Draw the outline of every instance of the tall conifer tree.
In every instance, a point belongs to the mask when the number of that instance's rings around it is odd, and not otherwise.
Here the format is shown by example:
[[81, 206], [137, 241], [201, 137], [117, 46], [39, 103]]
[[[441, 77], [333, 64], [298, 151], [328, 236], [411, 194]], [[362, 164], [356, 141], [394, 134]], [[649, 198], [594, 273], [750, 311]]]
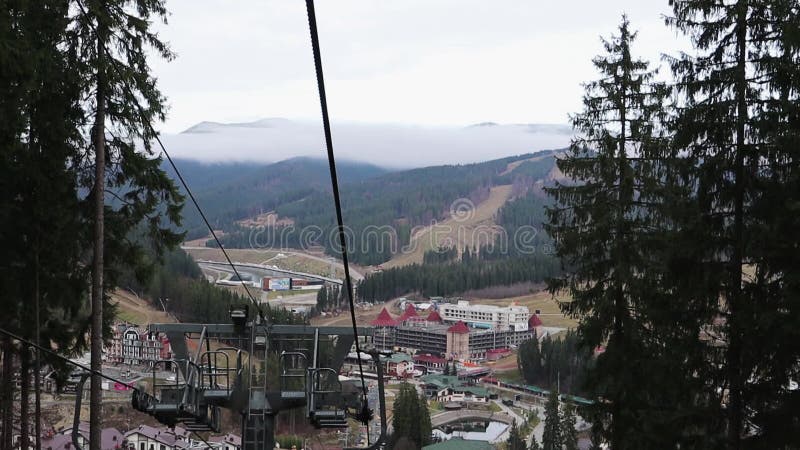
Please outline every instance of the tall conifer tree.
[[559, 394], [556, 389], [552, 389], [545, 407], [545, 421], [542, 439], [542, 446], [543, 450], [562, 450], [562, 438], [561, 421], [559, 411]]
[[[153, 19], [165, 21], [166, 11], [163, 0], [77, 0], [74, 5], [71, 51], [78, 55], [80, 63], [77, 67], [84, 79], [84, 96], [93, 100], [83, 105], [86, 122], [94, 125], [88, 134], [90, 150], [82, 161], [86, 169], [81, 180], [84, 186], [93, 189], [84, 204], [93, 227], [92, 240], [94, 246], [92, 284], [92, 367], [99, 370], [103, 334], [113, 315], [109, 313], [108, 292], [115, 287], [123, 268], [136, 266], [142, 276], [145, 256], [140, 242], [130, 239], [132, 231], [141, 224], [147, 242], [155, 247], [157, 256], [161, 256], [162, 248], [177, 245], [181, 235], [172, 231], [172, 225], [180, 223], [181, 197], [171, 180], [161, 169], [161, 158], [155, 158], [151, 145], [156, 133], [152, 123], [165, 118], [165, 99], [157, 88], [148, 61], [150, 54], [172, 59], [172, 53], [151, 28]], [[93, 377], [90, 398], [90, 450], [100, 450], [101, 394], [98, 377]]]
[[662, 387], [653, 382], [650, 369], [663, 345], [650, 338], [648, 310], [651, 298], [658, 289], [653, 272], [661, 272], [656, 256], [660, 253], [660, 242], [653, 236], [659, 225], [656, 212], [659, 200], [654, 193], [654, 163], [665, 144], [660, 127], [663, 104], [667, 91], [664, 86], [652, 82], [653, 72], [648, 70], [648, 63], [633, 57], [631, 46], [636, 34], [630, 31], [627, 18], [623, 17], [618, 35], [603, 41], [606, 53], [592, 60], [602, 78], [585, 85], [584, 111], [572, 117], [573, 126], [580, 134], [573, 142], [567, 156], [557, 162], [561, 171], [574, 182], [547, 190], [557, 202], [548, 211], [548, 233], [554, 238], [566, 275], [549, 282], [550, 291], [568, 290], [573, 300], [560, 305], [565, 313], [580, 320], [578, 329], [583, 346], [592, 349], [600, 345], [607, 346], [587, 378], [595, 395], [602, 400], [596, 403], [601, 419], [595, 423], [614, 449], [642, 448], [653, 444], [643, 421], [657, 419], [647, 410], [657, 408], [652, 397]]
[[799, 347], [786, 343], [798, 341], [799, 296], [797, 247], [798, 155], [798, 3], [792, 0], [740, 0], [725, 2], [688, 0], [671, 2], [674, 15], [667, 22], [693, 39], [694, 54], [674, 58], [671, 63], [682, 102], [675, 125], [677, 147], [693, 165], [694, 201], [698, 219], [685, 222], [686, 235], [696, 237], [689, 241], [693, 247], [691, 264], [695, 282], [685, 286], [680, 295], [681, 302], [702, 305], [710, 311], [703, 333], [708, 344], [704, 370], [696, 372], [698, 377], [707, 381], [706, 397], [724, 409], [724, 422], [706, 431], [729, 448], [781, 448], [798, 445], [797, 431], [800, 424], [797, 391], [788, 387], [798, 379]]
[[564, 450], [578, 450], [578, 440], [576, 426], [576, 412], [575, 405], [571, 402], [567, 401], [561, 411], [561, 420], [560, 424], [562, 436], [562, 442], [564, 446]]

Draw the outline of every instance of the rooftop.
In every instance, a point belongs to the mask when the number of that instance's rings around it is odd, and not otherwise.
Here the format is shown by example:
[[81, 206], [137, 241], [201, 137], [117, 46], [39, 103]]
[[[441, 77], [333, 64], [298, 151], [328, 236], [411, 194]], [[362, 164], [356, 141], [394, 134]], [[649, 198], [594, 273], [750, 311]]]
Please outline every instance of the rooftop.
[[450, 332], [460, 334], [468, 334], [470, 331], [469, 327], [462, 321], [459, 321], [454, 325], [450, 327], [447, 331]]
[[385, 307], [384, 307], [376, 319], [370, 323], [374, 326], [383, 327], [388, 327], [397, 325], [397, 321], [393, 318], [392, 318], [390, 314]]
[[421, 362], [438, 363], [445, 364], [446, 360], [441, 357], [429, 354], [418, 354], [413, 356], [413, 360], [416, 362]]
[[424, 376], [420, 379], [425, 383], [434, 386], [438, 389], [452, 389], [461, 392], [468, 392], [477, 396], [488, 397], [489, 393], [487, 389], [482, 387], [471, 385], [456, 376], [433, 374]]
[[408, 303], [404, 312], [397, 320], [398, 324], [412, 317], [416, 317], [419, 315], [418, 314], [414, 305], [410, 303], [409, 304]]
[[394, 353], [389, 357], [385, 360], [391, 363], [408, 362], [412, 361], [412, 357], [405, 353], [400, 353]]
[[458, 304], [442, 304], [439, 309], [465, 309], [489, 313], [498, 312], [508, 312], [510, 311], [522, 313], [528, 313], [529, 311], [528, 307], [518, 305], [514, 303], [508, 306], [491, 305], [481, 304], [472, 304], [468, 301], [458, 301]]
[[438, 312], [439, 311], [434, 310], [427, 316], [426, 321], [433, 322], [437, 322], [441, 323], [443, 320]]
[[166, 429], [157, 428], [146, 425], [140, 425], [139, 427], [132, 429], [125, 433], [125, 437], [135, 434], [140, 434], [168, 446], [175, 446], [178, 440], [177, 436], [172, 432]]
[[[72, 428], [70, 427], [65, 429], [60, 433], [56, 435], [51, 439], [42, 441], [42, 448], [55, 450], [68, 449], [73, 448], [71, 438]], [[121, 448], [123, 437], [122, 433], [115, 428], [105, 428], [101, 430], [101, 450], [113, 450]], [[85, 422], [81, 422], [78, 428], [79, 434], [88, 440], [89, 436], [89, 424]]]

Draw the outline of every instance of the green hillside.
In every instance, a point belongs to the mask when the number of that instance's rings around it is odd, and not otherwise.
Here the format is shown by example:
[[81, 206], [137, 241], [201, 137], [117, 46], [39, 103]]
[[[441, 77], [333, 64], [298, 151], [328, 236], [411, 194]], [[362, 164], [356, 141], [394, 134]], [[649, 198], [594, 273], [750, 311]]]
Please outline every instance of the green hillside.
[[[337, 165], [340, 179], [344, 220], [348, 230], [349, 248], [354, 262], [365, 265], [376, 265], [386, 262], [404, 246], [409, 244], [413, 227], [423, 227], [450, 217], [451, 207], [458, 199], [467, 199], [476, 205], [488, 198], [492, 186], [511, 185], [511, 201], [499, 211], [497, 221], [515, 227], [520, 220], [512, 217], [521, 213], [528, 214], [528, 221], [541, 219], [543, 200], [536, 195], [536, 187], [545, 183], [554, 166], [554, 151], [545, 151], [473, 164], [437, 166], [393, 172], [389, 172], [371, 165], [342, 162]], [[335, 218], [327, 161], [307, 158], [296, 158], [265, 166], [243, 168], [241, 175], [231, 174], [223, 182], [209, 183], [193, 189], [212, 225], [224, 231], [223, 245], [230, 248], [322, 246], [328, 254], [339, 254], [335, 230]], [[185, 208], [185, 226], [188, 231], [187, 239], [202, 237], [207, 233], [194, 210]], [[284, 221], [276, 224], [256, 227], [241, 225], [240, 221], [266, 212], [273, 212]], [[192, 173], [196, 177], [202, 177], [202, 173]]]

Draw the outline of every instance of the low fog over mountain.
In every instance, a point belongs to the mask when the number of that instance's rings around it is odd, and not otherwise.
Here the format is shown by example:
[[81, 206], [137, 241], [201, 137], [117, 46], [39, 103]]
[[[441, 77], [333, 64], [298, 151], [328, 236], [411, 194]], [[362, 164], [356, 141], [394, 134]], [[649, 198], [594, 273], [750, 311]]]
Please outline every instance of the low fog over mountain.
[[[432, 165], [478, 162], [511, 155], [564, 147], [568, 145], [571, 135], [571, 128], [565, 125], [533, 124], [499, 124], [488, 122], [462, 127], [427, 127], [406, 125], [343, 122], [332, 124], [334, 147], [338, 157], [372, 163], [386, 167], [416, 167]], [[231, 123], [201, 122], [176, 135], [163, 135], [163, 141], [173, 156], [210, 162], [233, 161], [272, 162], [298, 156], [325, 157], [324, 137], [321, 122], [269, 118], [247, 123]]]

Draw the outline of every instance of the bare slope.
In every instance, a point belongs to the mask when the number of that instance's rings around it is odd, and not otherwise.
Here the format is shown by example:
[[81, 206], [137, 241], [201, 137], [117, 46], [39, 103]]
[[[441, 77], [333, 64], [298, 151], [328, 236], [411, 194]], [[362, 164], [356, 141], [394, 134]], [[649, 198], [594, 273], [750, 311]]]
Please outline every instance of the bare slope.
[[445, 221], [420, 229], [413, 234], [409, 247], [381, 266], [387, 268], [396, 267], [416, 263], [422, 263], [424, 252], [442, 246], [454, 246], [460, 250], [468, 246], [473, 249], [490, 242], [498, 231], [493, 217], [511, 196], [512, 188], [511, 184], [492, 187], [488, 198], [471, 209], [462, 213], [458, 212]]

